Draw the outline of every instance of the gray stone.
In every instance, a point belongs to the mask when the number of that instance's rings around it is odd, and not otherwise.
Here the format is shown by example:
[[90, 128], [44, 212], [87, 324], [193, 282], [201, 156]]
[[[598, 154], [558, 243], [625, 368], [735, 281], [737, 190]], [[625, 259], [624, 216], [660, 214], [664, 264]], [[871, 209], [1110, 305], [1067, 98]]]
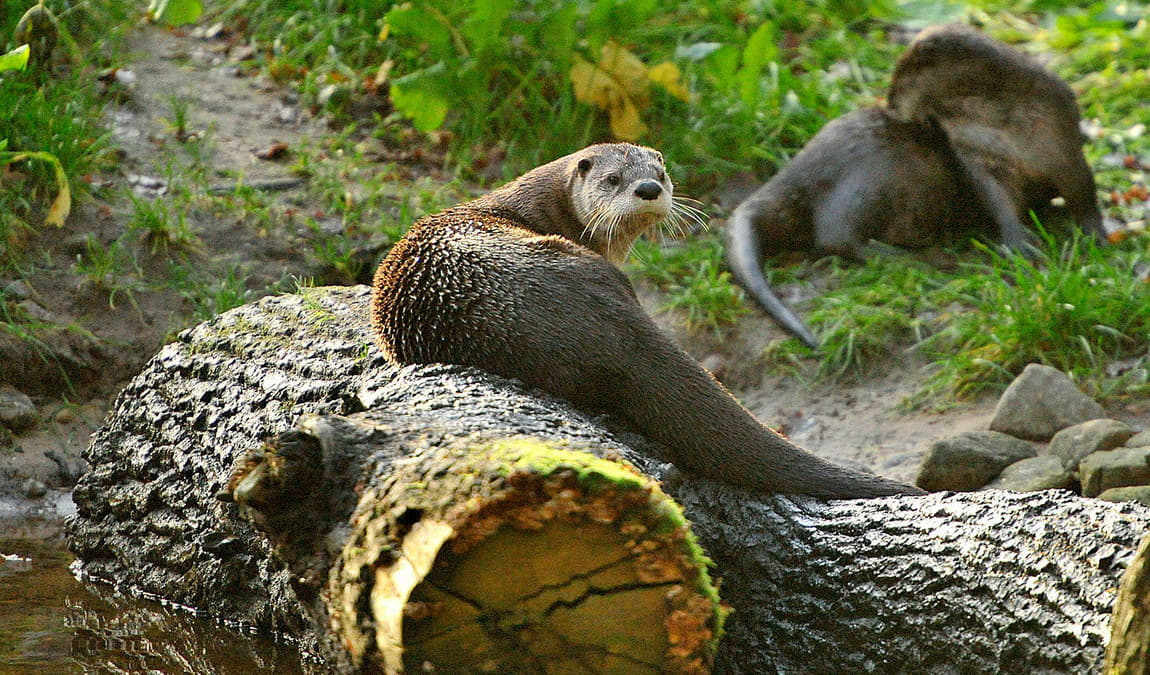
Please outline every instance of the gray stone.
[[1102, 492], [1097, 498], [1101, 500], [1112, 502], [1136, 502], [1150, 507], [1150, 485], [1141, 485], [1139, 486], [1132, 486], [1111, 488]]
[[18, 306], [33, 320], [45, 323], [56, 323], [58, 319], [56, 315], [44, 308], [33, 300], [28, 299], [20, 302]]
[[1069, 427], [1059, 432], [1051, 439], [1048, 452], [1062, 460], [1065, 467], [1072, 471], [1076, 470], [1081, 460], [1092, 453], [1107, 451], [1123, 446], [1133, 434], [1133, 430], [1125, 423], [1111, 419], [1096, 419]]
[[1141, 447], [1150, 446], [1150, 430], [1144, 430], [1135, 434], [1125, 442], [1125, 446], [1133, 448], [1136, 447]]
[[4, 285], [3, 290], [3, 295], [8, 299], [18, 301], [26, 300], [32, 298], [32, 290], [24, 280], [14, 280]]
[[1074, 489], [1075, 485], [1074, 475], [1064, 467], [1061, 458], [1044, 455], [1022, 459], [1004, 468], [999, 476], [986, 485], [984, 489], [999, 489], [1020, 492], [1028, 492], [1052, 489]]
[[43, 482], [29, 477], [22, 485], [22, 491], [25, 496], [30, 499], [38, 499], [44, 497], [47, 493], [47, 487]]
[[1106, 452], [1098, 452], [1083, 458], [1079, 466], [1079, 474], [1084, 496], [1094, 497], [1111, 488], [1141, 485], [1150, 485], [1150, 446], [1141, 448], [1120, 448]]
[[931, 445], [927, 452], [916, 479], [916, 485], [930, 491], [950, 490], [955, 491], [971, 491], [982, 487], [1001, 473], [1004, 468], [1022, 459], [1035, 456], [1035, 449], [1029, 443], [995, 431], [974, 431], [938, 441]]
[[997, 405], [989, 428], [1019, 438], [1038, 441], [1046, 441], [1059, 431], [1071, 425], [1106, 416], [1100, 405], [1077, 388], [1067, 375], [1056, 369], [1033, 363], [1028, 365], [1004, 392]]
[[13, 430], [22, 430], [34, 426], [37, 422], [36, 409], [29, 397], [16, 389], [9, 387], [0, 387], [0, 425]]

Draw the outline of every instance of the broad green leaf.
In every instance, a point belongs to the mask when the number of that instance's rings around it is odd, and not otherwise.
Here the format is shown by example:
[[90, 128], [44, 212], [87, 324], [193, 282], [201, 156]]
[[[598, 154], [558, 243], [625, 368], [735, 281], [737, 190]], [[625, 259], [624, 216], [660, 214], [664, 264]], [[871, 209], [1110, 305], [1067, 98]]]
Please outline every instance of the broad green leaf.
[[411, 119], [416, 128], [424, 132], [435, 130], [443, 124], [450, 107], [451, 98], [449, 94], [450, 85], [446, 80], [446, 68], [442, 62], [434, 66], [402, 77], [392, 81], [390, 92], [391, 99], [397, 110]]
[[177, 26], [195, 23], [203, 12], [201, 0], [152, 0], [148, 10], [148, 14], [154, 22], [162, 22], [170, 26]]
[[392, 8], [385, 16], [385, 31], [388, 36], [405, 38], [427, 45], [430, 55], [437, 59], [447, 59], [455, 55], [452, 39], [451, 28], [445, 23], [446, 19], [441, 13], [423, 6], [416, 6], [411, 3], [405, 3]]
[[462, 31], [475, 52], [483, 52], [503, 42], [506, 38], [502, 33], [503, 25], [515, 4], [515, 0], [476, 0], [469, 16], [463, 24]]
[[740, 96], [745, 104], [752, 107], [758, 102], [760, 87], [760, 81], [763, 68], [777, 57], [776, 33], [773, 24], [764, 21], [750, 36], [743, 51], [742, 66], [738, 73]]
[[0, 72], [8, 70], [24, 70], [28, 62], [30, 52], [29, 45], [24, 44], [0, 56]]

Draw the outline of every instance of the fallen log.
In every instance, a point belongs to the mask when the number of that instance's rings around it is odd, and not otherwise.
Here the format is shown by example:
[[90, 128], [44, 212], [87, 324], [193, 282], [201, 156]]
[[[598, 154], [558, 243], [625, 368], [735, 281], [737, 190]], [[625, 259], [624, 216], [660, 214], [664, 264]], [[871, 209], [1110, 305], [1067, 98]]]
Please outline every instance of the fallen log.
[[[317, 289], [241, 307], [180, 335], [126, 388], [86, 454], [92, 469], [75, 488], [78, 515], [69, 522], [69, 540], [84, 576], [195, 608], [211, 616], [294, 637], [303, 650], [344, 671], [359, 668], [365, 655], [386, 666], [389, 643], [414, 644], [417, 624], [449, 612], [434, 593], [450, 570], [469, 563], [451, 555], [452, 538], [431, 523], [442, 522], [451, 502], [377, 510], [387, 490], [434, 481], [399, 480], [396, 466], [438, 475], [424, 463], [469, 448], [495, 447], [509, 439], [624, 460], [655, 480], [680, 504], [714, 567], [722, 597], [732, 610], [713, 665], [717, 672], [1086, 672], [1100, 668], [1117, 583], [1150, 519], [1150, 510], [1049, 492], [1023, 495], [1000, 492], [833, 502], [763, 495], [680, 474], [659, 460], [659, 450], [611, 420], [589, 416], [521, 385], [471, 370], [440, 366], [394, 369], [377, 353], [366, 321], [367, 289]], [[402, 555], [404, 537], [367, 537], [367, 532], [410, 534], [427, 517], [424, 536], [439, 563], [423, 563], [429, 583], [413, 603], [392, 597], [391, 612], [406, 606], [405, 625], [381, 641], [372, 600], [384, 607], [382, 574]], [[676, 565], [677, 580], [660, 589], [663, 625], [654, 629], [664, 659], [679, 638], [705, 655], [705, 634], [716, 627], [712, 606], [680, 614], [666, 591], [692, 585], [695, 563]], [[522, 648], [518, 630], [539, 622], [490, 621], [493, 612], [456, 649], [476, 646], [488, 659]], [[568, 520], [559, 519], [551, 547], [595, 530], [596, 499], [583, 492]], [[566, 466], [549, 489], [545, 471], [524, 471], [536, 479], [534, 513], [572, 485], [580, 470]], [[630, 624], [654, 622], [636, 603], [633, 620], [605, 614], [598, 623], [614, 629], [620, 644], [597, 654], [631, 654]], [[635, 546], [615, 535], [653, 529], [606, 516], [599, 559]], [[594, 579], [575, 598], [607, 597], [612, 583]], [[488, 610], [487, 600], [460, 593], [459, 611]], [[618, 589], [642, 589], [649, 579], [616, 583]], [[666, 622], [671, 616], [690, 618], [684, 631]], [[297, 452], [311, 461], [278, 461]], [[572, 604], [556, 596], [546, 609]], [[521, 564], [500, 562], [510, 576]], [[519, 662], [529, 673], [541, 662]], [[705, 662], [690, 656], [683, 668]]]

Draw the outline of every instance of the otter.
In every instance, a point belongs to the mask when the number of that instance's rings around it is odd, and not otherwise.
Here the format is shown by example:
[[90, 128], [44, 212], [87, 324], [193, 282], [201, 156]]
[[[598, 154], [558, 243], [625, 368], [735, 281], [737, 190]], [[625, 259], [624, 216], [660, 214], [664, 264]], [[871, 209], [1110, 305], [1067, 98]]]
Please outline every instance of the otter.
[[1032, 234], [1022, 225], [1028, 213], [1061, 194], [1078, 227], [1106, 240], [1092, 175], [1083, 155], [1078, 107], [1070, 87], [1028, 57], [974, 29], [954, 23], [925, 30], [916, 37], [896, 65], [888, 93], [888, 106], [856, 111], [829, 123], [774, 177], [737, 207], [726, 226], [728, 262], [734, 276], [777, 322], [815, 350], [819, 343], [797, 316], [771, 291], [762, 274], [762, 254], [788, 250], [812, 250], [855, 258], [885, 251], [868, 243], [873, 240], [909, 249], [940, 243], [951, 233], [989, 234], [1009, 249], [1032, 255]]
[[706, 477], [766, 492], [806, 494], [824, 498], [855, 498], [924, 493], [915, 487], [840, 467], [811, 455], [758, 422], [719, 382], [664, 334], [642, 310], [630, 282], [618, 268], [637, 236], [673, 216], [673, 190], [660, 152], [631, 144], [598, 144], [545, 164], [485, 196], [419, 220], [382, 260], [374, 279], [371, 319], [385, 357], [399, 365], [440, 362], [471, 366], [521, 381], [568, 401], [584, 412], [612, 414], [667, 450], [674, 465]]
[[884, 252], [871, 244], [872, 240], [908, 248], [926, 247], [940, 240], [944, 234], [976, 229], [983, 211], [969, 193], [961, 167], [949, 149], [944, 133], [935, 125], [900, 120], [883, 108], [869, 108], [852, 112], [828, 123], [777, 175], [737, 206], [726, 224], [727, 262], [736, 280], [759, 302], [773, 319], [812, 349], [818, 349], [818, 341], [796, 314], [775, 295], [762, 274], [762, 255], [787, 250], [813, 250], [854, 259]]

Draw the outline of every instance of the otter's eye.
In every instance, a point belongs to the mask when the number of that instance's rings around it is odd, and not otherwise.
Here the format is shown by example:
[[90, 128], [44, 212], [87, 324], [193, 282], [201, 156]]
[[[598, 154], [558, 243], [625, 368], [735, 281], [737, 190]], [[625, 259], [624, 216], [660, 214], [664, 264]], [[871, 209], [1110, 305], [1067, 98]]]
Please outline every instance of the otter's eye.
[[592, 163], [590, 159], [585, 158], [580, 160], [577, 166], [579, 172], [585, 174], [591, 169]]
[[666, 175], [665, 171], [661, 170], [658, 172], [657, 179], [660, 182], [665, 182], [666, 180]]
[[606, 177], [606, 182], [611, 186], [618, 186], [621, 182], [621, 177], [617, 174], [611, 174]]

